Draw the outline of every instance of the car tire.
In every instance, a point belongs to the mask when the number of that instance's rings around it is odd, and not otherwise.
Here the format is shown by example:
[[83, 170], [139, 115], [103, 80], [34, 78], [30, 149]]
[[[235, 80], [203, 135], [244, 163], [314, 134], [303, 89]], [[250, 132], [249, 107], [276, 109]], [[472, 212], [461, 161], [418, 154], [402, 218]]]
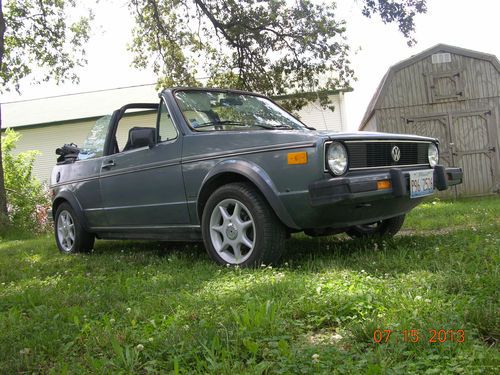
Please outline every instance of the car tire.
[[85, 231], [80, 220], [71, 206], [67, 203], [63, 203], [57, 208], [54, 220], [54, 228], [56, 243], [60, 251], [65, 254], [71, 254], [81, 252], [88, 252], [92, 250], [95, 242], [95, 236]]
[[285, 248], [286, 229], [267, 202], [257, 189], [248, 183], [231, 183], [218, 188], [208, 199], [202, 215], [202, 231], [205, 247], [210, 257], [218, 264], [245, 267], [257, 267], [263, 265], [277, 264]]
[[364, 225], [360, 225], [354, 226], [350, 228], [346, 232], [352, 239], [361, 238], [393, 237], [400, 230], [403, 224], [405, 219], [405, 215], [401, 215], [395, 217]]

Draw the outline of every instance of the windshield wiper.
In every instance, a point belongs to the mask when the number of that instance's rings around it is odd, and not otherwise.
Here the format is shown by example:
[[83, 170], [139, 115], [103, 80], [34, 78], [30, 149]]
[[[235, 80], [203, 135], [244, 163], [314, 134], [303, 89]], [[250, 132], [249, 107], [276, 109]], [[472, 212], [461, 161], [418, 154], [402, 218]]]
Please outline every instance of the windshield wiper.
[[199, 128], [208, 127], [212, 126], [223, 125], [246, 126], [250, 126], [249, 125], [241, 122], [230, 120], [226, 120], [222, 121], [218, 120], [216, 121], [211, 121], [202, 123], [192, 127], [196, 128], [194, 129]]
[[266, 129], [293, 129], [293, 128], [287, 125], [270, 126], [262, 124], [256, 124], [258, 123], [250, 124], [244, 123], [232, 120], [225, 120], [221, 121], [211, 121], [200, 124], [196, 126], [194, 126], [195, 129], [199, 128], [215, 126], [222, 125], [230, 125], [246, 127], [252, 127], [254, 126]]

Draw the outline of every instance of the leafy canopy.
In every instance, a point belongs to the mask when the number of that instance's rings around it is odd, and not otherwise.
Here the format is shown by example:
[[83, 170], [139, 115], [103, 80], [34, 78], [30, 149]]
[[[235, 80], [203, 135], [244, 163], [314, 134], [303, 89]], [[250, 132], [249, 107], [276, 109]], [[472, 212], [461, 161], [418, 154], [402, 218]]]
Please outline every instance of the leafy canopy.
[[[346, 21], [338, 17], [335, 2], [322, 3], [305, 0], [129, 0], [130, 9], [135, 16], [136, 23], [130, 48], [135, 56], [135, 67], [145, 68], [152, 64], [156, 73], [164, 77], [160, 83], [165, 87], [180, 85], [191, 86], [205, 84], [209, 86], [230, 87], [260, 92], [272, 96], [313, 91], [323, 93], [322, 100], [326, 103], [327, 91], [348, 87], [354, 75], [349, 62], [349, 46], [345, 38]], [[385, 22], [396, 22], [411, 44], [415, 13], [426, 12], [425, 0], [361, 0], [363, 14], [370, 17], [377, 12]], [[308, 99], [293, 103], [297, 107], [303, 105]], [[198, 77], [206, 77], [203, 81]]]
[[92, 15], [91, 11], [83, 17], [70, 13], [77, 4], [76, 0], [4, 0], [3, 13], [6, 28], [3, 37], [4, 48], [2, 55], [0, 74], [0, 91], [9, 90], [13, 87], [19, 91], [19, 82], [24, 78], [28, 77], [33, 79], [37, 82], [43, 82], [53, 79], [58, 83], [68, 80], [77, 81], [75, 69], [86, 63], [84, 45], [89, 38], [90, 22]]

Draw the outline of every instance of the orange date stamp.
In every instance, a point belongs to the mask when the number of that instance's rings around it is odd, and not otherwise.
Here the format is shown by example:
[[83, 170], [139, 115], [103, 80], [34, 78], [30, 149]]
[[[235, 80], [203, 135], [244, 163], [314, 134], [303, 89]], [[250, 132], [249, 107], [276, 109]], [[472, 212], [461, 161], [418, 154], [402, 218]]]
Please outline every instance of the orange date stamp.
[[375, 329], [373, 336], [373, 341], [378, 344], [398, 343], [399, 342], [410, 343], [427, 342], [431, 344], [435, 343], [438, 344], [447, 342], [462, 343], [465, 341], [465, 331], [462, 329], [452, 330], [454, 329], [430, 329], [425, 331], [414, 329], [407, 329], [399, 331], [388, 329]]

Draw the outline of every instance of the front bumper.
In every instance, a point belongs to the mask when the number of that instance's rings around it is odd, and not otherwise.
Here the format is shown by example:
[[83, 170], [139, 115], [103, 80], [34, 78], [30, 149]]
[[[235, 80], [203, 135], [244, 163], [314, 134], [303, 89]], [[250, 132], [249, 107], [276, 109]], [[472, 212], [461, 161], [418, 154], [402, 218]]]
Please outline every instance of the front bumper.
[[[311, 204], [314, 207], [345, 201], [374, 197], [392, 196], [397, 198], [409, 196], [409, 178], [410, 170], [405, 170], [394, 168], [386, 172], [360, 176], [331, 178], [331, 179], [313, 182], [309, 186], [309, 193]], [[463, 175], [461, 168], [448, 168], [439, 165], [434, 168], [434, 188], [440, 191], [445, 190], [450, 186], [456, 185], [462, 183]], [[378, 182], [384, 180], [389, 180], [391, 183], [391, 187], [386, 189], [378, 189]]]

